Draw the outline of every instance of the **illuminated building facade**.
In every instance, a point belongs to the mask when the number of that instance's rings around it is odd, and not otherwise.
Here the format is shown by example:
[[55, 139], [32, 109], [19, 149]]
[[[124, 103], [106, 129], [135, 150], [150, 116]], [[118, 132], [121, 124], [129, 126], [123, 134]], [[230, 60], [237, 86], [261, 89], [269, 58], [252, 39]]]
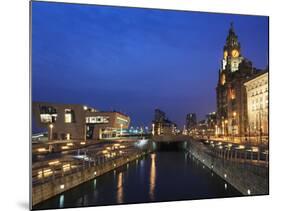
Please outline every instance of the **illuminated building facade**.
[[240, 43], [238, 42], [238, 38], [234, 30], [233, 24], [232, 23], [223, 49], [223, 57], [219, 71], [218, 83], [216, 88], [217, 100], [217, 131], [218, 135], [227, 136], [245, 136], [247, 129], [247, 103], [246, 90], [244, 84], [245, 81], [256, 74], [259, 71], [253, 67], [251, 62], [242, 56]]
[[186, 116], [186, 129], [189, 130], [195, 128], [197, 124], [197, 120], [196, 115], [195, 113], [188, 113]]
[[155, 135], [172, 135], [176, 134], [176, 126], [178, 126], [167, 118], [165, 112], [164, 112], [159, 109], [155, 109], [155, 112], [154, 119], [152, 123], [152, 134]]
[[212, 112], [206, 115], [207, 133], [210, 137], [211, 136], [215, 135], [217, 132], [216, 117], [216, 112]]
[[268, 131], [269, 133], [268, 124], [268, 109], [269, 103], [268, 96], [268, 72], [264, 72], [260, 74], [259, 74], [253, 78], [252, 78], [246, 82], [245, 81], [245, 85], [247, 93], [247, 99], [248, 105], [247, 109], [248, 119], [248, 132], [250, 137], [255, 136], [253, 137], [257, 137], [257, 141], [262, 139], [268, 140]]
[[126, 115], [119, 112], [114, 111], [110, 112], [100, 111], [86, 106], [73, 104], [59, 104], [40, 102], [34, 102], [32, 105], [32, 113], [35, 119], [38, 126], [42, 128], [46, 128], [48, 131], [49, 140], [94, 140], [106, 138], [110, 138], [122, 135], [122, 130], [128, 128], [130, 123], [130, 118]]

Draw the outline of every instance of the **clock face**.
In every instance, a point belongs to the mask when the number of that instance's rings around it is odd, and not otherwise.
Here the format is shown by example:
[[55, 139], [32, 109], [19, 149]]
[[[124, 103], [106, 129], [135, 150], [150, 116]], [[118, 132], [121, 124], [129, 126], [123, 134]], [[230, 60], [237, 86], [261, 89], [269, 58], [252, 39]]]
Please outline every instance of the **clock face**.
[[232, 51], [232, 55], [235, 59], [236, 58], [239, 56], [239, 51], [235, 49], [233, 50]]
[[224, 59], [226, 59], [228, 55], [228, 52], [226, 51], [224, 51]]

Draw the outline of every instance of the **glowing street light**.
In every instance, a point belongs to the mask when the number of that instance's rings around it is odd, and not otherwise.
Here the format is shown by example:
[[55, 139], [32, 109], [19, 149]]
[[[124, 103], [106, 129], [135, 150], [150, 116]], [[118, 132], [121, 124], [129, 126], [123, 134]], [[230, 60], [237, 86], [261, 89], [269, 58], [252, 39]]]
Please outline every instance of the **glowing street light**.
[[226, 120], [224, 121], [225, 127], [225, 135], [228, 136], [228, 128], [227, 123], [228, 125], [228, 120]]
[[153, 122], [152, 127], [152, 134], [154, 137], [155, 131], [155, 124]]
[[215, 125], [215, 136], [219, 135], [218, 134], [218, 127], [219, 126]]
[[55, 125], [51, 124], [49, 125], [50, 131], [49, 140], [52, 140], [52, 130], [54, 126]]
[[237, 124], [235, 123], [234, 122], [234, 121], [236, 117], [237, 113], [235, 111], [231, 114], [233, 115], [232, 124], [232, 140], [234, 143], [234, 130], [235, 132], [234, 124]]
[[120, 124], [120, 130], [121, 128], [120, 135], [121, 137], [123, 134], [123, 124]]
[[46, 152], [48, 150], [45, 148], [38, 148], [37, 151], [40, 152]]

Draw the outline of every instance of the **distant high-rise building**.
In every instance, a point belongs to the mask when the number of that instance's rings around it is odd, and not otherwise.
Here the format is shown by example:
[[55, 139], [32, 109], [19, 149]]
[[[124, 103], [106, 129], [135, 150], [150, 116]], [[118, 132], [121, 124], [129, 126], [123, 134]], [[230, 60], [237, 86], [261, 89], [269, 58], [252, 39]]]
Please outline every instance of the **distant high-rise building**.
[[187, 113], [186, 120], [186, 128], [187, 130], [193, 128], [197, 125], [197, 121], [196, 114], [194, 113], [189, 113], [188, 115]]

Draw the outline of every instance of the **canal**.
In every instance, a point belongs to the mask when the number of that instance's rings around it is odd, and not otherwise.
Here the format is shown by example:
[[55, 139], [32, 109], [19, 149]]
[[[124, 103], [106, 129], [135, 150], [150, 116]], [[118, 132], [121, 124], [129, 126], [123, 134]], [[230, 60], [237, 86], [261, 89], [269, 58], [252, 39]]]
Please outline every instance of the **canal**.
[[78, 186], [37, 205], [32, 209], [65, 208], [72, 207], [93, 206], [134, 203], [153, 202], [198, 199], [241, 196], [241, 193], [239, 192], [229, 184], [183, 150], [175, 150], [171, 151], [163, 150], [155, 152], [137, 160], [131, 162], [119, 168]]

